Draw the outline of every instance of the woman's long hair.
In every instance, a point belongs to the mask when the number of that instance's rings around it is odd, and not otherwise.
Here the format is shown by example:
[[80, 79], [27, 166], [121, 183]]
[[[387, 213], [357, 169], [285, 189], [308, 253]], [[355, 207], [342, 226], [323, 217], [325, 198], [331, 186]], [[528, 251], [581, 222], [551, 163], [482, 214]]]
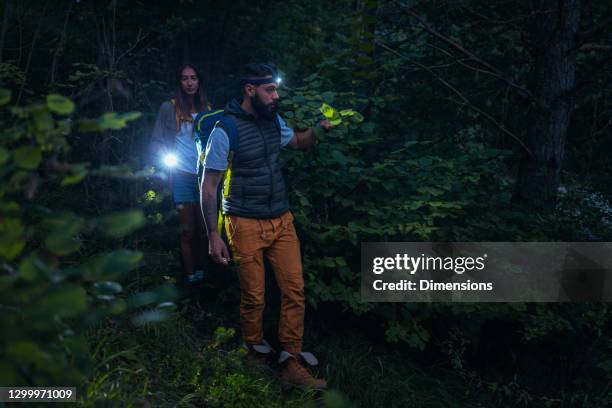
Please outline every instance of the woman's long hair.
[[192, 68], [195, 72], [199, 82], [198, 85], [198, 89], [194, 96], [193, 104], [196, 112], [200, 112], [208, 109], [208, 103], [206, 95], [202, 85], [202, 78], [201, 71], [197, 66], [190, 62], [185, 62], [177, 70], [175, 78], [175, 85], [172, 98], [174, 100], [177, 126], [177, 131], [179, 130], [182, 122], [192, 122], [193, 120], [191, 115], [192, 107], [187, 94], [183, 90], [181, 86], [181, 81], [182, 73], [185, 68]]

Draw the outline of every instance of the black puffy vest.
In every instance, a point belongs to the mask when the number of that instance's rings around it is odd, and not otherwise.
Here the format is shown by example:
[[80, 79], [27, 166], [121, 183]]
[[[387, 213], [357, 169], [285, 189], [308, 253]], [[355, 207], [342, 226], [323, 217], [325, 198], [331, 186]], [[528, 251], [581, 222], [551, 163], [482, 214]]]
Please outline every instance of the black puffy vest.
[[279, 161], [279, 156], [281, 149], [279, 129], [273, 120], [259, 119], [243, 115], [232, 115], [236, 125], [238, 143], [232, 159], [229, 195], [223, 199], [223, 213], [238, 216], [263, 219], [276, 218], [289, 210], [288, 199]]

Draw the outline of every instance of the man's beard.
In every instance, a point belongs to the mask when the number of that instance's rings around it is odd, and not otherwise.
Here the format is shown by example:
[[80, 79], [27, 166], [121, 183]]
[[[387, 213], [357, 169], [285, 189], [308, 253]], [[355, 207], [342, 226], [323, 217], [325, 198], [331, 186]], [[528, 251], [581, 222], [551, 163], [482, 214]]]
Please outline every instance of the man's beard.
[[266, 119], [274, 119], [275, 115], [278, 110], [278, 102], [273, 102], [268, 105], [264, 104], [256, 93], [254, 96], [250, 97], [253, 108], [259, 117], [262, 117]]

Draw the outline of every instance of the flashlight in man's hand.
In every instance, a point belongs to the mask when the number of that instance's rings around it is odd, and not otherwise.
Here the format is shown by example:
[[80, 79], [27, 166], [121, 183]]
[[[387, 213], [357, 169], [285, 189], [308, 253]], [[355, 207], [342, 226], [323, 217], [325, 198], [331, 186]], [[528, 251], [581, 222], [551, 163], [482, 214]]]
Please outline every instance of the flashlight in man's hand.
[[164, 155], [162, 159], [164, 164], [167, 168], [172, 168], [176, 166], [178, 162], [178, 160], [177, 156], [173, 153], [169, 153]]

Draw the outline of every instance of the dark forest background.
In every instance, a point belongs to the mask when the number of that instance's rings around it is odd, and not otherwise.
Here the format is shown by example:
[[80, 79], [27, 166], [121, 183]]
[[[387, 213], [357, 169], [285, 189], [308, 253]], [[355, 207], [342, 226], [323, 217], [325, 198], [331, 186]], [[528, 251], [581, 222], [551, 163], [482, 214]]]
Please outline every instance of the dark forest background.
[[[1, 0], [0, 41], [0, 385], [78, 385], [78, 406], [234, 406], [529, 407], [603, 407], [612, 405], [612, 311], [608, 304], [472, 304], [360, 303], [360, 243], [370, 241], [612, 241], [612, 161], [612, 5], [608, 0], [442, 1], [190, 1]], [[303, 253], [308, 306], [305, 346], [320, 358], [319, 372], [334, 388], [326, 393], [283, 389], [272, 374], [245, 361], [239, 347], [237, 280], [231, 271], [210, 268], [201, 294], [181, 291], [177, 220], [163, 174], [150, 159], [148, 145], [156, 113], [171, 89], [175, 69], [187, 59], [203, 67], [202, 82], [214, 107], [222, 107], [238, 90], [234, 74], [247, 62], [271, 61], [284, 75], [282, 115], [297, 130], [320, 120], [323, 102], [335, 107], [338, 125], [311, 152], [285, 152], [284, 167]], [[268, 292], [267, 337], [274, 339], [279, 295], [271, 281]]]

